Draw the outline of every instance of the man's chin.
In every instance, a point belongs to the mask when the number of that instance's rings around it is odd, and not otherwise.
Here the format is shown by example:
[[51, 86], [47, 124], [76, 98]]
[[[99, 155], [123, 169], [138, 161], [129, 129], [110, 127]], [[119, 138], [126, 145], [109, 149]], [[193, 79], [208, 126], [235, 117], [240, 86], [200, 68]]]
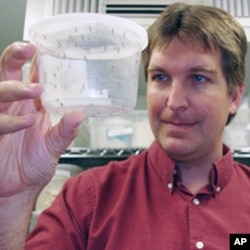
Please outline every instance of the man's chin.
[[187, 160], [191, 158], [194, 151], [191, 147], [191, 145], [190, 141], [187, 141], [182, 139], [178, 139], [174, 138], [175, 139], [170, 138], [170, 139], [161, 140], [159, 141], [162, 148], [172, 159], [179, 161], [183, 161]]

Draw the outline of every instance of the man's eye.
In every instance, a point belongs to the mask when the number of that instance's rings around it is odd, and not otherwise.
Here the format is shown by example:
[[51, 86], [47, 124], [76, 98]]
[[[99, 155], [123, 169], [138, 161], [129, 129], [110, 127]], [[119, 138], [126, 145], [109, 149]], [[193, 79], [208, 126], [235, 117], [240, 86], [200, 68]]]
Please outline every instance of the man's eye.
[[157, 74], [153, 75], [152, 79], [156, 81], [166, 81], [168, 79], [166, 75], [164, 74]]
[[194, 75], [193, 77], [194, 81], [198, 83], [202, 83], [206, 81], [207, 79], [207, 78], [201, 75]]

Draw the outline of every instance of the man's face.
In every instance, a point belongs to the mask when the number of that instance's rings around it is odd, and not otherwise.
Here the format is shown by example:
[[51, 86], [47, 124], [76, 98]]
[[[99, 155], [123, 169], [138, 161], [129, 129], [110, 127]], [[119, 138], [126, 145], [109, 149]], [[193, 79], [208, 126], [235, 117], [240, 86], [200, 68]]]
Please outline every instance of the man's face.
[[234, 114], [240, 102], [243, 90], [243, 87], [237, 87], [234, 95], [229, 95], [226, 80], [222, 70], [220, 52], [217, 50], [206, 52], [199, 47], [184, 43], [175, 37], [165, 50], [154, 49], [152, 53], [148, 68], [147, 97], [149, 119], [151, 127], [156, 138], [167, 153], [176, 160], [183, 161], [203, 160], [214, 161], [222, 156], [222, 150], [223, 130], [229, 114]]

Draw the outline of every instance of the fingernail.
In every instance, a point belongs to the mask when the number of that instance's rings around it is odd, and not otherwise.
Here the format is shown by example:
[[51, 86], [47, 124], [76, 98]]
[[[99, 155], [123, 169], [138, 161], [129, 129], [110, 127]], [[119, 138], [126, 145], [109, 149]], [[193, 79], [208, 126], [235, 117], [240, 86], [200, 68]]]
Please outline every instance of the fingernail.
[[25, 88], [29, 91], [35, 91], [39, 93], [42, 93], [43, 89], [43, 88], [40, 84], [36, 83], [27, 83], [25, 86]]

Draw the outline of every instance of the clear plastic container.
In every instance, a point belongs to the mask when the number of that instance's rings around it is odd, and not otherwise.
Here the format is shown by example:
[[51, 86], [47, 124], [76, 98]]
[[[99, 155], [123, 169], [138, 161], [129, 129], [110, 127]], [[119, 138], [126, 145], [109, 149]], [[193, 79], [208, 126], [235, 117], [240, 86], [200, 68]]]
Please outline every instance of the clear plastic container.
[[32, 26], [29, 33], [31, 42], [37, 47], [39, 78], [40, 83], [43, 84], [45, 90], [41, 97], [44, 106], [50, 113], [62, 113], [76, 109], [83, 109], [86, 116], [98, 116], [117, 115], [129, 112], [134, 109], [136, 103], [141, 52], [147, 45], [147, 34], [145, 29], [136, 23], [126, 19], [105, 14], [89, 13], [76, 13], [72, 14], [64, 14], [51, 17], [40, 22]]

